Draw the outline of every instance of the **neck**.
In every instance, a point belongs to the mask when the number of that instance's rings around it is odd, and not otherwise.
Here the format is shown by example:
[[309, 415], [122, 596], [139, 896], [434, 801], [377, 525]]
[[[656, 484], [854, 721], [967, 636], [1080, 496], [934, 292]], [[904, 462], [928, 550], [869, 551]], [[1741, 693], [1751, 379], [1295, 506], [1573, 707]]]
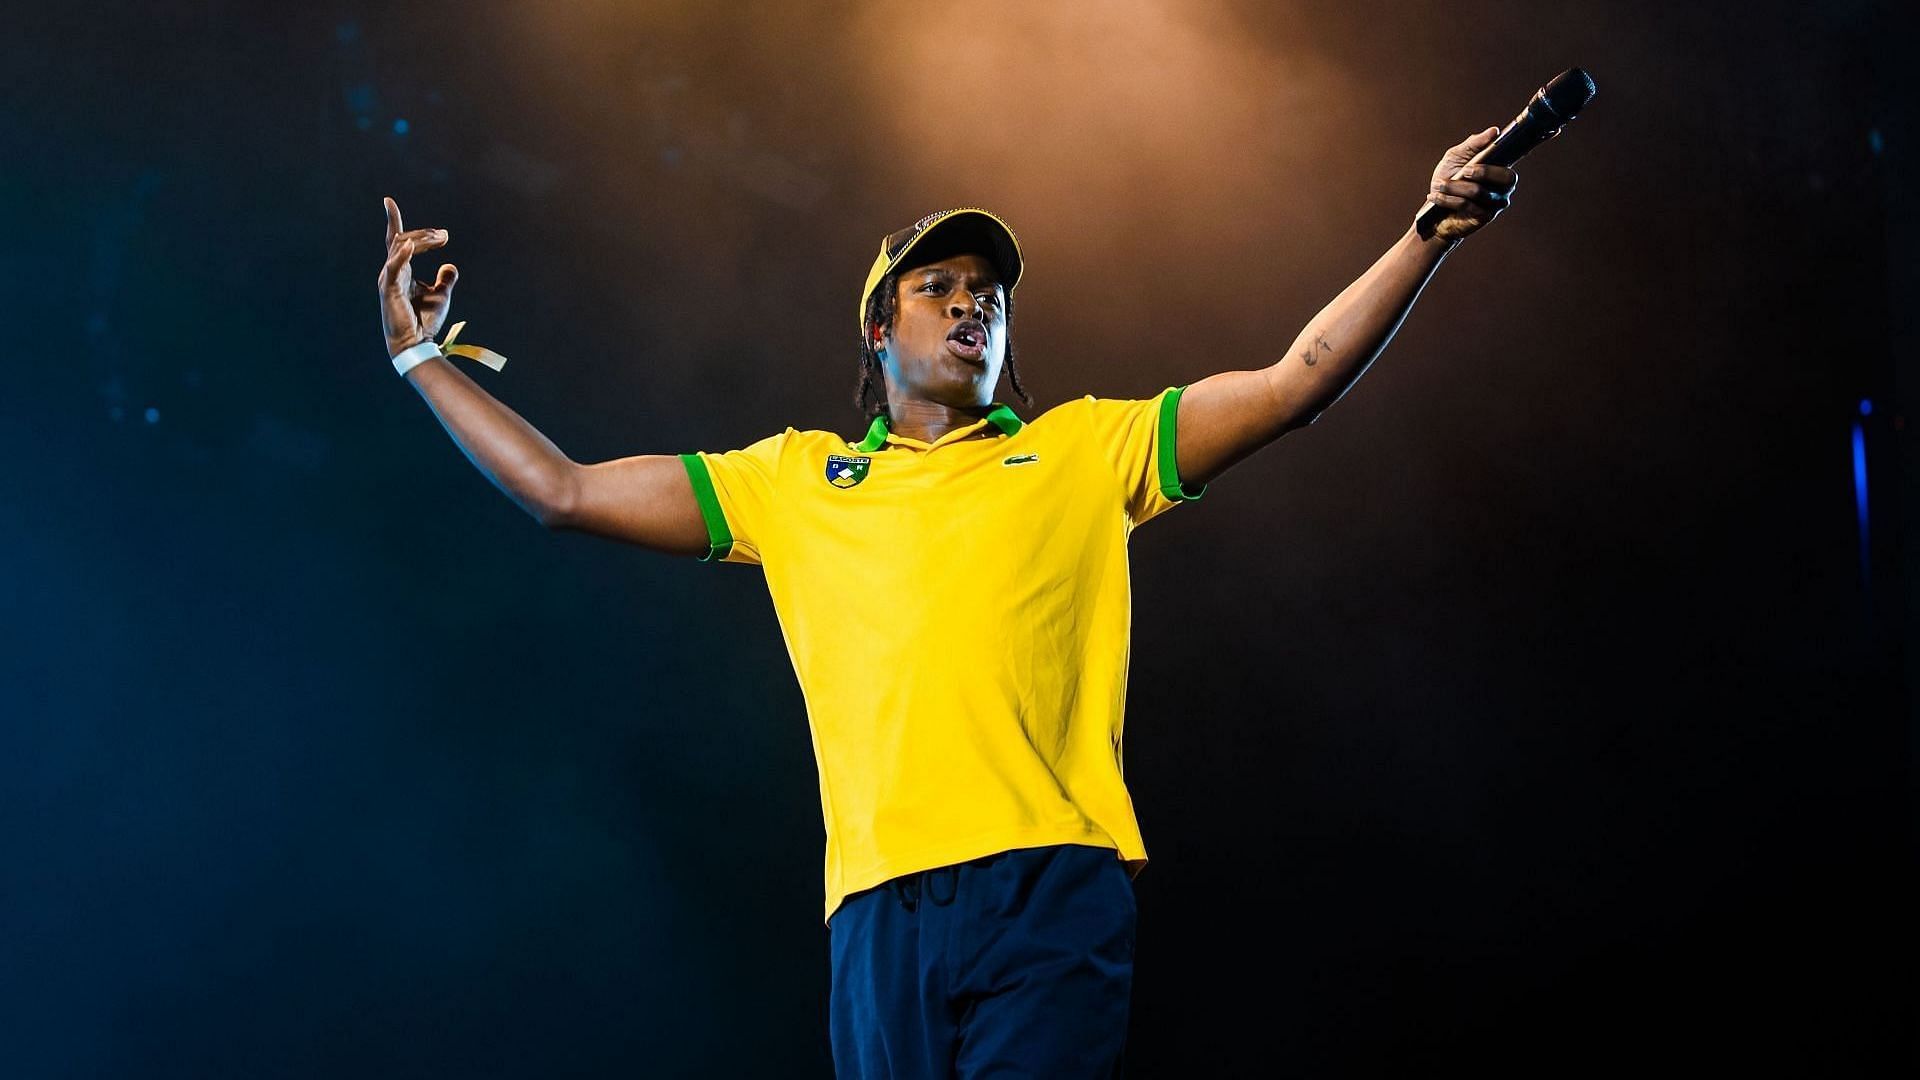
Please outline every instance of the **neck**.
[[973, 424], [984, 418], [993, 407], [991, 403], [962, 407], [955, 407], [924, 400], [889, 402], [889, 430], [899, 436], [929, 443], [936, 441], [948, 432]]

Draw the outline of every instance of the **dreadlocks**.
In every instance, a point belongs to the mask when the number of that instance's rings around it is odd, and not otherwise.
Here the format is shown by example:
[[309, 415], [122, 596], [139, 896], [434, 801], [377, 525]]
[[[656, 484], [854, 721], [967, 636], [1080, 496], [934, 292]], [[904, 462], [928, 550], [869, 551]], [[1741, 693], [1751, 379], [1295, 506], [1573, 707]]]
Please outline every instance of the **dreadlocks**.
[[[899, 271], [885, 275], [876, 285], [867, 303], [866, 316], [862, 326], [860, 376], [855, 402], [868, 422], [888, 410], [885, 394], [885, 381], [880, 360], [871, 337], [874, 328], [890, 329], [897, 310], [897, 283]], [[1004, 369], [1013, 389], [1022, 402], [1031, 407], [1033, 402], [1022, 386], [1017, 372], [1014, 341], [1011, 333], [1014, 299], [1010, 292], [1006, 295], [1005, 316], [1007, 335]]]

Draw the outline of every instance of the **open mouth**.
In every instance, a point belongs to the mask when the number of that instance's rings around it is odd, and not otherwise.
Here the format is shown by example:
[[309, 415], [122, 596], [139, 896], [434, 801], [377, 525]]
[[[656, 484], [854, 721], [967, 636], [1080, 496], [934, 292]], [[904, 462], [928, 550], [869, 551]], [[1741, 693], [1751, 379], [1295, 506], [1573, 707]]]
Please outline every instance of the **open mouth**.
[[986, 340], [985, 327], [973, 320], [968, 320], [956, 326], [947, 339], [949, 348], [959, 356], [971, 362], [979, 362], [983, 359]]

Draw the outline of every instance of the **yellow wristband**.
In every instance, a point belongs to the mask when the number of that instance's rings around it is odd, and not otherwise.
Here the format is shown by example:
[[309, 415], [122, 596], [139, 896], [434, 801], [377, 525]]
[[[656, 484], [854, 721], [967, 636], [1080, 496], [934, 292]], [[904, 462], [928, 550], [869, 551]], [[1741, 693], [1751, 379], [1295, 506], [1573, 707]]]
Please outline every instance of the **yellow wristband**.
[[391, 358], [396, 372], [403, 376], [416, 365], [436, 356], [463, 356], [476, 361], [496, 371], [502, 370], [507, 361], [505, 357], [484, 347], [455, 344], [459, 332], [467, 324], [463, 321], [452, 326], [441, 343], [436, 346], [430, 339], [420, 343]]
[[483, 347], [471, 345], [455, 345], [456, 337], [467, 322], [463, 321], [452, 325], [439, 347], [444, 356], [463, 356], [474, 360], [496, 371], [501, 371], [508, 360], [503, 356]]

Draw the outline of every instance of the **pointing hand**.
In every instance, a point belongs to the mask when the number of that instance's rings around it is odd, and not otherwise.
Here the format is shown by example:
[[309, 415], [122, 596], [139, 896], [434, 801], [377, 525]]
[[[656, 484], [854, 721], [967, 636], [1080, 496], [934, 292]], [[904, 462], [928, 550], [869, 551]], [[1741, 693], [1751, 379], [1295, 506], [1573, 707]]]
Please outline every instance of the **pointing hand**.
[[416, 255], [446, 245], [449, 235], [442, 229], [405, 230], [397, 203], [385, 197], [387, 258], [378, 275], [384, 333], [390, 357], [418, 343], [439, 338], [450, 307], [451, 293], [459, 274], [451, 262], [440, 267], [431, 285], [424, 285], [413, 277], [409, 261]]

